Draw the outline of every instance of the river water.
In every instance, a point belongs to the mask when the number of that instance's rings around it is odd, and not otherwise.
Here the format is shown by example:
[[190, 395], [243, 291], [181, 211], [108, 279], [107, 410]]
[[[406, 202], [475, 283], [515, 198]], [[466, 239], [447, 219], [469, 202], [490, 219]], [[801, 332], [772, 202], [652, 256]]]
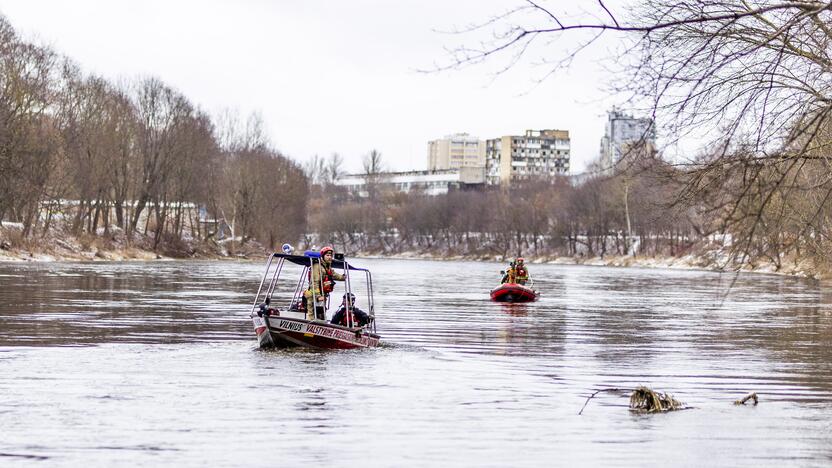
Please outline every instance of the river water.
[[[530, 265], [542, 298], [531, 306], [490, 303], [487, 292], [498, 281], [500, 264], [363, 259], [354, 262], [373, 271], [376, 285], [378, 330], [386, 344], [377, 350], [335, 351], [258, 351], [248, 315], [263, 263], [192, 262], [0, 264], [0, 466], [465, 466], [488, 467], [525, 466], [830, 466], [832, 462], [832, 292], [821, 283], [773, 276], [720, 274], [711, 272], [544, 265]], [[692, 409], [661, 414], [635, 414], [628, 410], [628, 392], [640, 384], [669, 393]], [[758, 406], [732, 404], [752, 391], [759, 395]]]

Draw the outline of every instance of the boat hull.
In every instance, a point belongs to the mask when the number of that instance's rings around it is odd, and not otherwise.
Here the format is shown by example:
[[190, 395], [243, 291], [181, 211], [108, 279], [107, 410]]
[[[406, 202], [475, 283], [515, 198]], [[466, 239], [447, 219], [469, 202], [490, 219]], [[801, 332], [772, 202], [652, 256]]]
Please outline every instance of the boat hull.
[[322, 349], [349, 349], [375, 347], [380, 345], [380, 336], [362, 329], [351, 329], [328, 323], [278, 316], [252, 317], [260, 346], [266, 348], [273, 347], [280, 348], [303, 347]]
[[538, 293], [532, 289], [522, 285], [513, 283], [505, 283], [491, 291], [490, 294], [492, 300], [498, 302], [518, 303], [535, 301], [538, 297]]

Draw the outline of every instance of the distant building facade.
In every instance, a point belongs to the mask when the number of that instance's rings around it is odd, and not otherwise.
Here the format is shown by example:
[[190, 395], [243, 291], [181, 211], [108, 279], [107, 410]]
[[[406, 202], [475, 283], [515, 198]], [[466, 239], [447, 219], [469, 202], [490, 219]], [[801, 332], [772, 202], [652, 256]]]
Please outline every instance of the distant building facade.
[[605, 134], [601, 141], [600, 156], [601, 168], [605, 171], [610, 171], [621, 159], [629, 147], [642, 143], [655, 148], [655, 128], [653, 120], [649, 118], [637, 118], [614, 108], [608, 114], [605, 130]]
[[514, 181], [568, 174], [569, 173], [571, 152], [569, 132], [565, 130], [527, 130], [523, 136], [504, 136], [500, 138], [486, 140], [485, 158], [486, 162], [486, 185], [507, 185]]
[[[457, 169], [429, 171], [385, 172], [378, 175], [375, 182], [381, 190], [390, 190], [407, 193], [418, 191], [427, 195], [438, 195], [447, 193], [453, 190], [470, 188], [483, 185], [485, 181], [485, 167], [462, 167]], [[367, 179], [366, 174], [351, 174], [340, 177], [334, 184], [348, 189], [351, 193], [364, 197], [368, 196]]]
[[435, 171], [439, 170], [456, 169], [464, 167], [485, 167], [485, 142], [466, 133], [458, 133], [453, 135], [448, 135], [441, 139], [433, 140], [428, 142], [428, 169]]

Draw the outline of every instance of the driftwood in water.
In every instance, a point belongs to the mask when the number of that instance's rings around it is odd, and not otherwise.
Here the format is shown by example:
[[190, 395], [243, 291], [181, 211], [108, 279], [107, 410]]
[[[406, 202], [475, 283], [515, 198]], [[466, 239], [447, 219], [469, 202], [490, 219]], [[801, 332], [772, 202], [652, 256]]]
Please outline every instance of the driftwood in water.
[[[675, 399], [669, 394], [656, 392], [649, 388], [644, 386], [640, 386], [631, 392], [629, 407], [631, 411], [652, 413], [688, 409], [692, 409], [683, 403]], [[595, 391], [589, 396], [578, 414], [580, 416], [591, 399], [601, 392], [616, 392], [620, 393], [632, 391], [628, 389], [610, 388]], [[735, 405], [743, 405], [750, 400], [753, 400], [753, 405], [758, 405], [758, 397], [756, 393], [751, 393], [743, 398], [734, 402]]]
[[666, 393], [662, 394], [644, 386], [639, 386], [634, 391], [630, 397], [630, 409], [634, 411], [651, 413], [656, 412], [661, 412], [684, 409], [684, 404], [676, 400], [670, 395]]
[[753, 405], [757, 405], [758, 403], [758, 397], [756, 393], [751, 393], [749, 394], [743, 398], [734, 402], [735, 405], [743, 405], [749, 400], [753, 400]]
[[595, 391], [595, 392], [588, 397], [583, 406], [577, 415], [581, 415], [583, 411], [586, 407], [590, 400], [596, 396], [598, 394], [602, 392], [625, 392], [630, 391], [627, 389], [610, 388], [608, 389], [603, 389]]
[[682, 403], [674, 399], [668, 394], [659, 394], [644, 386], [639, 386], [635, 390], [614, 388], [598, 390], [589, 396], [578, 414], [580, 416], [591, 399], [601, 392], [608, 392], [619, 393], [632, 392], [629, 406], [632, 411], [645, 412], [660, 412], [685, 409], [691, 409]]

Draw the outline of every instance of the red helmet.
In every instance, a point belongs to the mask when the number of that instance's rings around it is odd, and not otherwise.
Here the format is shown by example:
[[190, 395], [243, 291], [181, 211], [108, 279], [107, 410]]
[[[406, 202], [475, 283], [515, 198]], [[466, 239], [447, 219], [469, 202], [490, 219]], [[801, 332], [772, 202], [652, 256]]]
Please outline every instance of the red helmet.
[[520, 257], [516, 259], [516, 262], [522, 262], [520, 263], [524, 262], [524, 258]]
[[334, 253], [334, 251], [332, 247], [330, 246], [324, 246], [320, 251], [320, 256], [322, 257], [326, 255], [328, 253]]

